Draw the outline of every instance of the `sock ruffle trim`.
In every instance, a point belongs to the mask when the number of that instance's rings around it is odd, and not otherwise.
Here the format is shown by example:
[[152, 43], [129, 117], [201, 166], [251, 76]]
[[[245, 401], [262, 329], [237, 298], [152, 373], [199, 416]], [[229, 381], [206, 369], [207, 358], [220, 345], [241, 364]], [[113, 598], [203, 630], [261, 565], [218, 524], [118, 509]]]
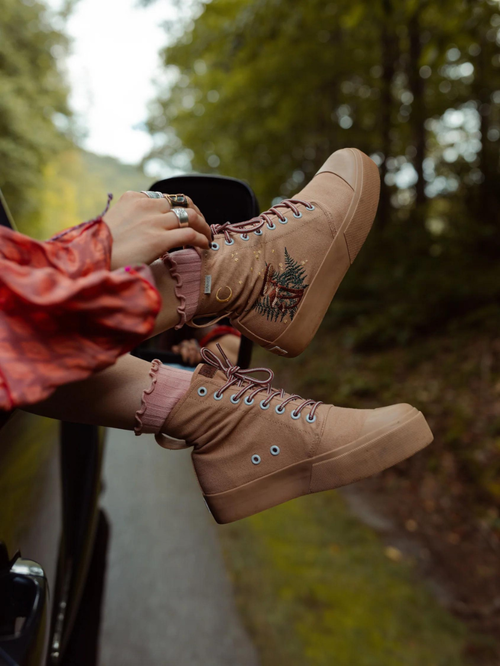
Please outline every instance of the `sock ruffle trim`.
[[153, 434], [163, 442], [162, 429], [166, 420], [172, 411], [189, 390], [193, 374], [186, 370], [164, 365], [156, 358], [150, 366], [149, 375], [151, 379], [151, 385], [142, 392], [141, 406], [135, 415], [136, 424], [134, 431], [137, 436], [144, 434]]
[[168, 252], [161, 258], [169, 270], [171, 276], [175, 283], [174, 289], [176, 297], [179, 299], [180, 303], [177, 309], [180, 319], [178, 323], [174, 328], [176, 330], [180, 329], [186, 324], [187, 318], [185, 309], [186, 303], [186, 297], [182, 294], [181, 289], [183, 285], [181, 277], [177, 269], [177, 263]]
[[144, 426], [142, 418], [146, 412], [147, 406], [147, 396], [153, 392], [156, 386], [158, 379], [158, 372], [162, 364], [160, 360], [157, 359], [153, 360], [149, 371], [149, 375], [152, 381], [151, 386], [143, 391], [141, 399], [141, 407], [135, 414], [136, 425], [134, 428], [134, 432], [136, 436], [142, 435], [144, 431]]
[[194, 316], [198, 304], [201, 275], [201, 259], [196, 250], [192, 249], [180, 250], [171, 254], [166, 253], [162, 258], [174, 282], [174, 292], [179, 301], [179, 305], [177, 309], [180, 319], [175, 328], [176, 330], [181, 328]]

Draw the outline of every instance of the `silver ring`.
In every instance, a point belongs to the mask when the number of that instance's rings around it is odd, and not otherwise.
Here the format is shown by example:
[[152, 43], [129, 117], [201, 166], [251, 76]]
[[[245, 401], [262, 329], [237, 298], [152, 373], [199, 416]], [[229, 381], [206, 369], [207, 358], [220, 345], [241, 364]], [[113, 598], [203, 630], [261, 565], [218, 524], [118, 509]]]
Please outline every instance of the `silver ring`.
[[171, 209], [178, 219], [179, 223], [179, 227], [185, 227], [189, 226], [189, 216], [185, 208], [180, 207], [176, 207]]
[[163, 198], [163, 194], [161, 192], [153, 191], [141, 191], [141, 193], [146, 195], [148, 198], [155, 199], [161, 199]]

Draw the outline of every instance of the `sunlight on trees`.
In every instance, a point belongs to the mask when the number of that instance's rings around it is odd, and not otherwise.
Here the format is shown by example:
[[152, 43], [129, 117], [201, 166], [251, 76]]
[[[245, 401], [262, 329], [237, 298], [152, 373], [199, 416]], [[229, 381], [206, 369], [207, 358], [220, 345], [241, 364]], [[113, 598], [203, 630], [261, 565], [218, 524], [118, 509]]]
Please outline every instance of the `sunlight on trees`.
[[[18, 0], [3, 0], [0, 27], [0, 185], [8, 201], [15, 219], [21, 219], [27, 224], [33, 224], [37, 213], [42, 169], [58, 152], [71, 146], [71, 118], [67, 103], [68, 88], [55, 60], [66, 51], [67, 41], [61, 30], [54, 27], [53, 17], [41, 2], [22, 2]], [[59, 23], [64, 25], [61, 17]]]

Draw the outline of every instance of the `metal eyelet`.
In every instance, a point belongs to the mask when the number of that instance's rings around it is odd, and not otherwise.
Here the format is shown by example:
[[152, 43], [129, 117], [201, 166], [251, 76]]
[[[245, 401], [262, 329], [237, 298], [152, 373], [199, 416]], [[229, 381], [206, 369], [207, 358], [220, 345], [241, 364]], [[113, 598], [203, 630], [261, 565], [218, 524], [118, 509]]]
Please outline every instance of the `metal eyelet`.
[[270, 452], [273, 456], [277, 456], [280, 452], [280, 448], [278, 446], [274, 445], [270, 447]]
[[299, 219], [303, 217], [301, 216], [303, 216], [301, 212], [300, 212], [297, 214], [293, 213], [294, 218]]
[[245, 397], [244, 402], [246, 405], [250, 406], [254, 404], [254, 399], [249, 400], [249, 396]]
[[257, 236], [261, 236], [263, 233], [262, 229], [259, 229], [254, 232], [254, 234]]
[[219, 250], [220, 247], [218, 243], [214, 242], [212, 242], [211, 245], [211, 249], [215, 251]]
[[235, 239], [230, 239], [230, 241], [225, 240], [225, 244], [229, 246], [233, 245], [235, 241], [233, 240]]
[[295, 413], [295, 411], [294, 409], [291, 413], [291, 418], [295, 420], [299, 419], [301, 415], [301, 413]]
[[200, 387], [197, 392], [198, 392], [198, 396], [199, 395], [202, 397], [206, 396], [208, 392], [208, 390], [204, 387]]
[[248, 234], [244, 234], [240, 236], [243, 241], [248, 241], [249, 239], [249, 238]]
[[315, 414], [311, 420], [310, 416], [309, 414], [306, 418], [306, 420], [307, 422], [312, 424], [313, 423], [316, 421], [316, 416]]
[[223, 394], [219, 394], [217, 390], [213, 395], [214, 399], [220, 401], [218, 400], [222, 400], [223, 396]]
[[315, 206], [311, 204], [312, 205], [306, 205], [306, 210], [311, 211], [315, 210]]
[[273, 223], [271, 223], [271, 226], [268, 222], [266, 225], [269, 230], [273, 230], [276, 229], [276, 225]]
[[263, 400], [260, 402], [260, 406], [262, 410], [265, 410], [269, 409], [270, 405], [269, 402], [266, 406], [264, 403], [265, 403], [265, 400]]
[[281, 408], [280, 410], [281, 405], [277, 405], [275, 409], [275, 412], [280, 415], [286, 412], [285, 408]]
[[261, 460], [260, 456], [256, 454], [253, 454], [251, 460], [254, 465], [256, 465], [260, 464]]
[[230, 399], [230, 401], [234, 404], [238, 404], [240, 403], [240, 399], [235, 399], [236, 394], [233, 394]]
[[279, 219], [279, 222], [284, 225], [287, 224], [288, 220], [285, 216], [284, 219]]

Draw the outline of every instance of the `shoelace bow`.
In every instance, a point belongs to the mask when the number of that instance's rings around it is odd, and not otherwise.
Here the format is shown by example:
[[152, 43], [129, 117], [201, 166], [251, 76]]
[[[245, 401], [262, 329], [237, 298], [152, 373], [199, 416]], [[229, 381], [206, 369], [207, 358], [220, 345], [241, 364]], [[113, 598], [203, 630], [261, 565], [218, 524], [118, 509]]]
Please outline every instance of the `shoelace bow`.
[[231, 234], [239, 234], [245, 237], [250, 233], [257, 231], [263, 227], [266, 223], [270, 226], [274, 224], [271, 219], [271, 215], [276, 215], [281, 222], [287, 220], [279, 208], [284, 208], [286, 211], [291, 210], [295, 216], [299, 217], [302, 215], [296, 205], [304, 205], [309, 211], [314, 209], [311, 203], [297, 199], [289, 199], [281, 202], [272, 207], [258, 216], [249, 220], [237, 223], [233, 223], [227, 222], [223, 224], [214, 224], [210, 225], [213, 235], [224, 233], [225, 241], [231, 242]]
[[[227, 376], [227, 382], [216, 393], [220, 398], [225, 390], [236, 384], [241, 387], [239, 392], [234, 395], [235, 401], [240, 399], [247, 391], [253, 389], [248, 396], [250, 403], [260, 392], [265, 391], [267, 396], [262, 402], [262, 406], [268, 406], [274, 397], [280, 397], [283, 401], [278, 408], [279, 413], [284, 412], [286, 406], [297, 399], [304, 401], [291, 412], [297, 419], [304, 407], [311, 406], [308, 418], [311, 423], [314, 419], [316, 410], [322, 402], [309, 399], [305, 400], [299, 395], [294, 394], [285, 399], [285, 389], [273, 390], [271, 384], [274, 378], [274, 374], [272, 370], [263, 367], [244, 370], [237, 365], [233, 365], [219, 344], [216, 345], [224, 360], [220, 359], [217, 355], [207, 348], [201, 348], [201, 356], [206, 363], [222, 371]], [[258, 372], [268, 373], [268, 379], [260, 379], [249, 376]]]

